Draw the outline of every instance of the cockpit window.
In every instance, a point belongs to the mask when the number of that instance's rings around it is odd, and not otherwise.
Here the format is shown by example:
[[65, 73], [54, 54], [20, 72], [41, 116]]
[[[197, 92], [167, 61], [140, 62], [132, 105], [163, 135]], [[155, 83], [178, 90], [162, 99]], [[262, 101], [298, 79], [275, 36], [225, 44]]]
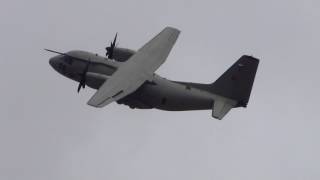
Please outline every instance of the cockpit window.
[[66, 70], [66, 66], [61, 63], [59, 63], [58, 68], [59, 69], [60, 69], [63, 74]]
[[71, 58], [67, 56], [65, 56], [63, 60], [65, 60], [63, 61], [70, 65], [72, 65], [73, 61], [72, 58]]

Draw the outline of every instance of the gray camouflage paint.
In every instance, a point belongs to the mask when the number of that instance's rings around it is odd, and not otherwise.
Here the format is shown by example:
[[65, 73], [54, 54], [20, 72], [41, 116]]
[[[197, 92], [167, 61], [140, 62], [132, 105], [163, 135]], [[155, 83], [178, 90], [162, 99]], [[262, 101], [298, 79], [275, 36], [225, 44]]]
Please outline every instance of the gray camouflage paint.
[[[318, 22], [320, 14], [320, 2], [312, 0], [297, 1], [283, 0], [255, 1], [251, 0], [237, 1], [160, 1], [156, 0], [128, 1], [84, 1], [2, 0], [0, 8], [0, 48], [1, 52], [0, 69], [1, 88], [0, 119], [0, 180], [24, 179], [29, 180], [79, 180], [86, 179], [189, 180], [200, 179], [204, 180], [221, 179], [269, 180], [300, 179], [316, 180], [320, 178], [319, 164], [320, 160], [319, 121], [319, 58], [320, 27]], [[243, 54], [249, 54], [261, 58], [261, 63], [249, 105], [246, 110], [234, 110], [222, 121], [213, 120], [207, 112], [197, 111], [178, 113], [153, 110], [132, 110], [127, 107], [114, 104], [102, 109], [91, 108], [85, 104], [94, 92], [88, 88], [79, 94], [76, 93], [77, 84], [59, 76], [47, 63], [51, 55], [41, 49], [48, 48], [64, 51], [79, 49], [105, 54], [104, 47], [110, 43], [116, 31], [119, 35], [119, 46], [136, 49], [166, 25], [176, 26], [183, 31], [180, 38], [166, 62], [156, 73], [162, 76], [183, 81], [208, 83], [215, 79], [238, 58]]]

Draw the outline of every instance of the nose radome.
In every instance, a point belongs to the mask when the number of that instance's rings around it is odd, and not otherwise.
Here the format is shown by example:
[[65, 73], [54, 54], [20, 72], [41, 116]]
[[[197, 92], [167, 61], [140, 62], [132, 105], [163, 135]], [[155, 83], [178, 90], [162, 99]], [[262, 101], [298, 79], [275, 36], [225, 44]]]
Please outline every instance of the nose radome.
[[53, 67], [51, 68], [57, 69], [58, 64], [57, 60], [58, 61], [56, 57], [52, 57], [51, 59], [50, 57], [49, 64]]

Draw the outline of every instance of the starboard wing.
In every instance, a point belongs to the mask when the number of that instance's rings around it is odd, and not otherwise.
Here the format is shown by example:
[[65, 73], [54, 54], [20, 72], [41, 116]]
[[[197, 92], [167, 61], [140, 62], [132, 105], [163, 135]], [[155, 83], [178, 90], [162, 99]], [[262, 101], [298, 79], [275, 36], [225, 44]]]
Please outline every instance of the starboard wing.
[[95, 107], [101, 107], [105, 106], [114, 101], [116, 101], [132, 93], [140, 87], [146, 80], [151, 80], [154, 73], [167, 58], [179, 35], [181, 31], [171, 27], [167, 27], [141, 48], [127, 61], [119, 67], [117, 71], [107, 80], [104, 83], [92, 97], [87, 104]]

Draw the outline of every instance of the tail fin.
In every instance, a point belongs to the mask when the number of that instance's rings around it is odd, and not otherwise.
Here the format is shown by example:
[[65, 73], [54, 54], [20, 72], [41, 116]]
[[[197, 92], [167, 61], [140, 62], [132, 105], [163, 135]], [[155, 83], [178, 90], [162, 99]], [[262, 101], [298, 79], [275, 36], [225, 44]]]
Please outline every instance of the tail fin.
[[219, 98], [214, 99], [212, 110], [212, 116], [220, 120], [234, 107], [246, 107], [249, 100], [254, 80], [257, 69], [259, 62], [259, 60], [255, 58], [250, 56], [244, 55], [235, 63], [221, 76], [213, 83], [209, 85], [209, 91], [220, 96]]
[[255, 76], [259, 62], [259, 60], [251, 56], [244, 55], [236, 62], [221, 76], [213, 83], [210, 86], [210, 91], [221, 96], [225, 97], [229, 99], [235, 100], [237, 103], [236, 107], [246, 107], [249, 100]]

